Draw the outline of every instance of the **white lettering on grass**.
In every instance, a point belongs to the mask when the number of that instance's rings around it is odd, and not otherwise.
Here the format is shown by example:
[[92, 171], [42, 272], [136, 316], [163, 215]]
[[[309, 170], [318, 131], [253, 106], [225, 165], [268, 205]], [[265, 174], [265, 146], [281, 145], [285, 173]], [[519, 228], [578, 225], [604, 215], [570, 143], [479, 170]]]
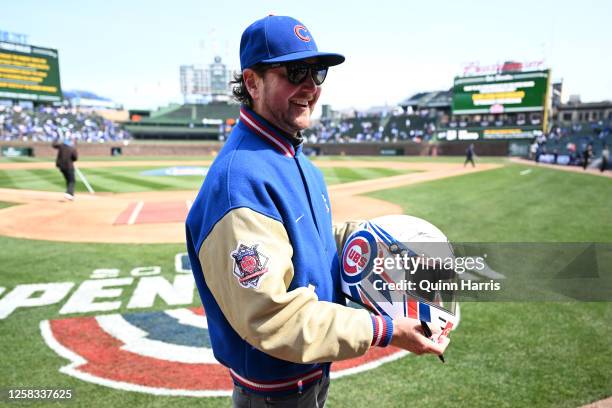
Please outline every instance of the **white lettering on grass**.
[[159, 275], [161, 272], [161, 267], [157, 266], [147, 266], [143, 267], [139, 267], [132, 269], [131, 273], [130, 274], [135, 277], [151, 276], [155, 275]]
[[98, 269], [95, 269], [92, 273], [90, 277], [92, 279], [101, 279], [116, 278], [120, 275], [120, 270], [115, 268], [105, 269], [106, 268], [102, 268]]
[[153, 306], [157, 295], [167, 304], [171, 306], [189, 304], [193, 302], [193, 298], [195, 286], [195, 281], [191, 275], [176, 275], [172, 285], [166, 278], [160, 276], [152, 277], [144, 277], [140, 279], [127, 307], [130, 308], [148, 308]]
[[21, 307], [30, 307], [45, 306], [57, 303], [65, 297], [74, 285], [72, 282], [64, 282], [62, 283], [52, 283], [30, 284], [17, 285], [13, 290], [6, 294], [0, 301], [0, 319], [6, 318], [17, 309]]
[[121, 306], [121, 301], [103, 302], [96, 302], [96, 299], [103, 298], [108, 299], [120, 297], [123, 290], [118, 288], [112, 289], [108, 289], [108, 287], [129, 285], [133, 282], [133, 278], [120, 278], [116, 279], [92, 280], [83, 282], [62, 308], [60, 314], [80, 313], [93, 312], [116, 310]]

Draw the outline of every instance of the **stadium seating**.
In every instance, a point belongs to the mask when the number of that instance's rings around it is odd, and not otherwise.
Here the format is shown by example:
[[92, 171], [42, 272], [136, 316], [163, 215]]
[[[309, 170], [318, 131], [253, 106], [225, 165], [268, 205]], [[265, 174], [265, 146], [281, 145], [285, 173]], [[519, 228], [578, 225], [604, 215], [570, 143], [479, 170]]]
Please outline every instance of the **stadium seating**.
[[119, 124], [103, 118], [95, 113], [74, 108], [54, 107], [40, 107], [33, 110], [25, 109], [19, 106], [0, 106], [0, 140], [7, 141], [17, 140], [22, 141], [42, 141], [47, 142], [65, 138], [73, 138], [82, 142], [99, 143], [129, 139], [129, 135]]
[[150, 116], [125, 124], [127, 128], [135, 139], [197, 140], [223, 140], [229, 132], [239, 116], [239, 105], [234, 103], [218, 102], [213, 102], [206, 104], [195, 104], [171, 105], [153, 112]]
[[303, 132], [305, 136], [310, 143], [343, 143], [412, 141], [417, 142], [430, 139], [436, 127], [435, 121], [425, 116], [403, 114], [399, 115], [367, 115], [357, 112], [354, 117], [330, 120], [323, 120]]
[[600, 157], [604, 145], [612, 146], [612, 128], [611, 123], [599, 122], [594, 123], [586, 122], [575, 123], [570, 126], [561, 126], [553, 125], [552, 130], [547, 136], [543, 136], [537, 140], [540, 146], [540, 154], [547, 154], [570, 155], [570, 164], [581, 164], [582, 160], [582, 154], [589, 144], [592, 146], [594, 159]]
[[160, 123], [177, 123], [175, 124], [196, 123], [201, 124], [203, 119], [216, 120], [220, 120], [224, 121], [230, 118], [237, 119], [239, 111], [239, 106], [235, 104], [219, 103], [211, 103], [209, 104], [194, 104], [174, 105], [166, 109], [154, 112], [147, 118], [143, 118], [141, 122]]
[[389, 135], [392, 140], [396, 140], [403, 141], [408, 140], [423, 139], [427, 133], [428, 121], [424, 117], [417, 115], [400, 115], [398, 116], [391, 116], [385, 127], [384, 135]]

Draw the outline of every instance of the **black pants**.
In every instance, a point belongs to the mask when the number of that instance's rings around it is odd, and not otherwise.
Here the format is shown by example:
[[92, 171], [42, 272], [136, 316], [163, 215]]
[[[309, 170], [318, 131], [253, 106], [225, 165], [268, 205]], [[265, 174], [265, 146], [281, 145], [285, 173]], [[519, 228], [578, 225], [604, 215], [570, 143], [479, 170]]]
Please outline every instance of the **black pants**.
[[75, 173], [74, 168], [59, 168], [62, 173], [66, 182], [66, 193], [72, 195], [74, 195], [75, 178]]
[[600, 167], [600, 171], [603, 172], [607, 169], [607, 160], [604, 158], [602, 158]]
[[464, 167], [466, 166], [468, 162], [471, 162], [473, 168], [474, 166], [475, 168], [475, 164], [474, 161], [472, 157], [466, 157], [466, 159], [464, 163]]
[[257, 408], [276, 407], [280, 408], [284, 407], [289, 408], [323, 408], [327, 397], [329, 385], [329, 377], [325, 376], [304, 392], [281, 397], [266, 397], [251, 393], [241, 387], [235, 386], [233, 391], [232, 402], [234, 408]]

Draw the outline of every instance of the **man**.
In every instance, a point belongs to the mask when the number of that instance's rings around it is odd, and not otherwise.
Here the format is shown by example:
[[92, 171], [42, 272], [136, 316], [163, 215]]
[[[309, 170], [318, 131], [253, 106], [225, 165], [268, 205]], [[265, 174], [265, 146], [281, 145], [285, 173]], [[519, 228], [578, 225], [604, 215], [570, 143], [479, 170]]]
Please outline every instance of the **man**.
[[57, 141], [52, 144], [53, 148], [58, 149], [56, 161], [56, 165], [60, 170], [66, 182], [66, 190], [64, 197], [68, 200], [72, 201], [74, 198], [75, 174], [74, 163], [78, 158], [78, 154], [73, 141], [67, 137], [61, 144]]
[[593, 153], [592, 144], [589, 143], [587, 147], [583, 152], [583, 159], [582, 163], [583, 167], [583, 170], [586, 170], [589, 164], [590, 159], [593, 155]]
[[474, 159], [473, 159], [475, 154], [474, 151], [474, 145], [475, 144], [471, 143], [466, 150], [466, 159], [464, 163], [464, 167], [466, 166], [468, 162], [471, 162], [473, 168], [474, 167], [475, 167]]
[[235, 79], [234, 95], [242, 103], [239, 121], [212, 165], [187, 218], [187, 245], [193, 272], [206, 313], [213, 352], [218, 361], [228, 367], [234, 383], [233, 402], [235, 406], [264, 406], [272, 402], [295, 406], [322, 406], [328, 394], [330, 362], [363, 355], [370, 347], [393, 345], [418, 353], [442, 353], [450, 341], [444, 336], [437, 344], [423, 336], [419, 321], [407, 318], [394, 320], [344, 306], [340, 285], [338, 250], [350, 232], [351, 224], [332, 228], [328, 193], [321, 174], [302, 153], [302, 130], [307, 128], [329, 67], [343, 63], [344, 57], [338, 54], [319, 52], [311, 33], [302, 23], [290, 17], [268, 16], [250, 25], [243, 33], [240, 48], [241, 75]]

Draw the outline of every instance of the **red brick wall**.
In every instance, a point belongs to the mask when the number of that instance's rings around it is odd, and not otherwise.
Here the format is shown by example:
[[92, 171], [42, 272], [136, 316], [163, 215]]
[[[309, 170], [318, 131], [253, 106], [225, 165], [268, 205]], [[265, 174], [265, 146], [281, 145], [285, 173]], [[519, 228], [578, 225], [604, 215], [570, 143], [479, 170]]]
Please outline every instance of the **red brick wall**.
[[[454, 155], [463, 156], [470, 142], [444, 142], [434, 145], [407, 143], [357, 143], [335, 144], [309, 144], [305, 147], [316, 149], [321, 155], [381, 155], [381, 150], [391, 151], [398, 150], [400, 154], [413, 156], [446, 155], [452, 156]], [[168, 142], [156, 144], [147, 144], [131, 143], [126, 146], [120, 143], [97, 144], [79, 143], [77, 147], [80, 156], [106, 156], [111, 157], [111, 147], [118, 147], [122, 148], [122, 156], [203, 156], [216, 154], [222, 148], [222, 143], [177, 143]], [[483, 156], [506, 156], [508, 152], [508, 141], [484, 141], [482, 142], [474, 142], [476, 154]], [[33, 147], [35, 157], [55, 157], [57, 151], [52, 148], [50, 143], [0, 142], [0, 146]]]
[[[222, 147], [222, 143], [170, 143], [148, 144], [135, 144], [131, 143], [126, 146], [121, 143], [111, 143], [99, 144], [77, 143], [77, 149], [80, 156], [106, 156], [111, 157], [111, 147], [119, 147], [122, 151], [122, 156], [201, 156], [215, 154]], [[35, 157], [55, 157], [57, 150], [53, 149], [50, 143], [0, 142], [0, 146], [27, 147], [33, 147]]]

